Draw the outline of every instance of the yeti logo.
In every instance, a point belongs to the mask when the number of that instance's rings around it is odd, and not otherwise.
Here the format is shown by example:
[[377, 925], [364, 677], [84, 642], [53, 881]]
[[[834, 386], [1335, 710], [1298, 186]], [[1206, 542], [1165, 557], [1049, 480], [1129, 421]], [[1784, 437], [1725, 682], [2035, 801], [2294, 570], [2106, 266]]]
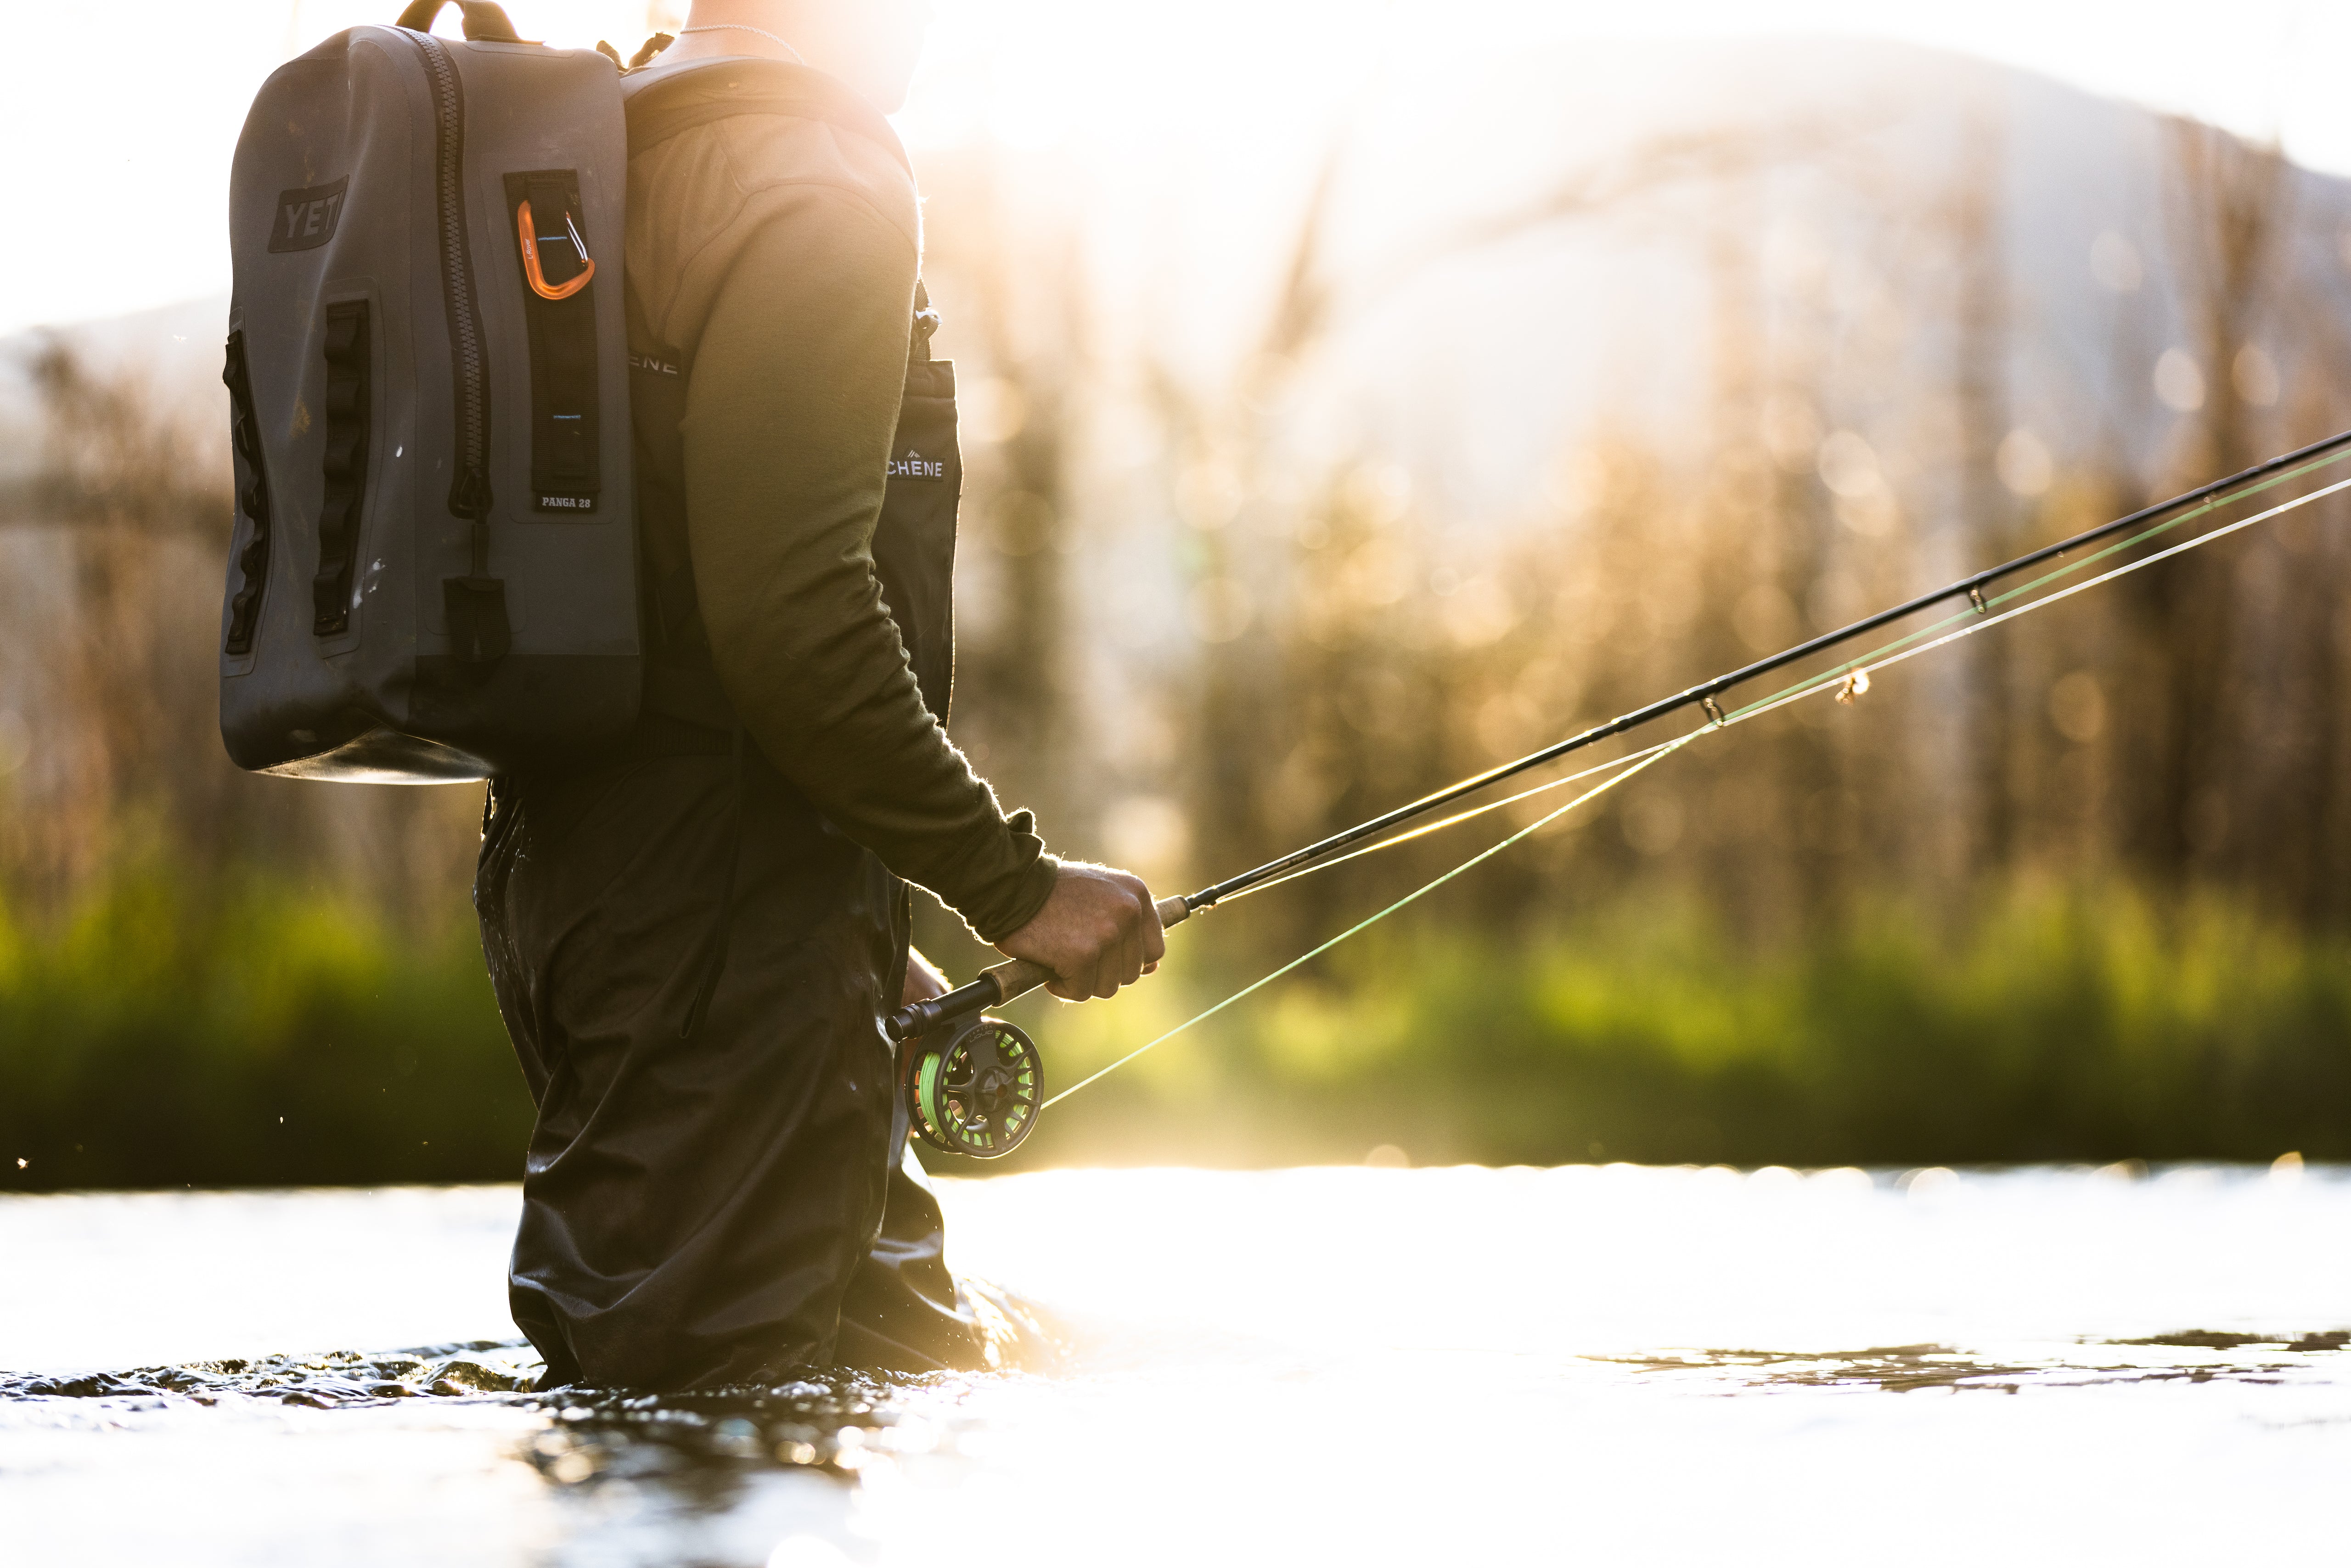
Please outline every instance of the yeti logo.
[[306, 250], [326, 244], [334, 235], [349, 183], [348, 176], [329, 185], [284, 191], [277, 196], [267, 251], [275, 253]]
[[935, 481], [945, 479], [945, 460], [925, 459], [911, 446], [903, 458], [893, 459], [889, 467], [889, 477]]

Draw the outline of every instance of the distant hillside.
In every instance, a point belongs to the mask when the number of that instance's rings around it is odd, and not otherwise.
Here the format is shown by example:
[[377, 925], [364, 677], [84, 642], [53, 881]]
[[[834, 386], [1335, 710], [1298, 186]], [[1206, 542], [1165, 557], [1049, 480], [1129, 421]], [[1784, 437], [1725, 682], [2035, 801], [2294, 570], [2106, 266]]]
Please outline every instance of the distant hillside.
[[[1856, 429], [1898, 465], [1928, 479], [1950, 459], [1936, 403], [1962, 374], [1957, 358], [1996, 338], [1995, 387], [2010, 418], [2063, 463], [2090, 456], [2147, 472], [2168, 458], [2184, 413], [2155, 396], [2154, 369], [2167, 350], [2200, 356], [2215, 291], [2256, 290], [2229, 305], [2244, 342], [2271, 366], [2252, 386], [2263, 441], [2290, 441], [2340, 377], [2340, 323], [2351, 315], [2351, 182], [2281, 165], [2275, 189], [2255, 192], [2265, 166], [2217, 167], [2231, 140], [2005, 67], [1895, 44], [1777, 38], [1738, 46], [1632, 45], [1509, 63], [1481, 80], [1429, 81], [1372, 101], [1333, 155], [1307, 252], [1316, 299], [1284, 441], [1301, 458], [1362, 452], [1405, 465], [1435, 506], [1472, 518], [1544, 511], [1536, 476], [1559, 450], [1603, 428], [1686, 453], [1719, 440], [1727, 378], [1804, 392], [1823, 430]], [[1162, 325], [1188, 319], [1180, 302], [1150, 308], [1130, 295], [1106, 319], [1170, 363], [1200, 366], [1198, 350], [1171, 347]], [[2273, 226], [2252, 276], [2220, 277], [2231, 203]], [[1259, 330], [1282, 314], [1278, 297], [1241, 318]], [[2198, 361], [2208, 387], [2233, 371]], [[1255, 346], [1230, 342], [1223, 374]], [[1283, 272], [1267, 265], [1260, 287], [1279, 290]], [[1196, 384], [1219, 393], [1213, 362]]]

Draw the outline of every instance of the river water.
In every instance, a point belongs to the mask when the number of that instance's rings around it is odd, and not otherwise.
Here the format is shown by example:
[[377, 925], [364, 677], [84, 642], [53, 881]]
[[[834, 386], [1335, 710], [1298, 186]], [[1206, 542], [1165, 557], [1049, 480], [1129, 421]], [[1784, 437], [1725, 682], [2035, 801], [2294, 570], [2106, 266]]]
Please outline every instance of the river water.
[[413, 1564], [605, 1568], [1133, 1563], [2174, 1563], [2343, 1558], [2351, 1442], [2351, 1169], [2282, 1167], [1928, 1173], [1636, 1168], [1061, 1172], [944, 1184], [955, 1263], [1020, 1291], [1058, 1315], [1064, 1346], [1041, 1370], [926, 1380], [820, 1379], [754, 1396], [660, 1401], [530, 1396], [530, 1361], [503, 1313], [502, 1265], [517, 1199], [512, 1187], [0, 1197], [0, 1560], [30, 1564]]

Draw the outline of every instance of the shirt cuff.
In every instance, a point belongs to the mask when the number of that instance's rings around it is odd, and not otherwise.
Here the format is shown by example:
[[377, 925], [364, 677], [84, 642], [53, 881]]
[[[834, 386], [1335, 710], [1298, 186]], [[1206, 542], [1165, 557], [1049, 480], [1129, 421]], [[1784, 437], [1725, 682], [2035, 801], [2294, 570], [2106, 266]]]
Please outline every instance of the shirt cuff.
[[1035, 828], [1034, 813], [1024, 809], [1003, 820], [1003, 833], [971, 869], [977, 874], [955, 878], [961, 884], [947, 900], [980, 940], [992, 946], [1025, 926], [1045, 904], [1058, 881], [1059, 860], [1046, 852]]

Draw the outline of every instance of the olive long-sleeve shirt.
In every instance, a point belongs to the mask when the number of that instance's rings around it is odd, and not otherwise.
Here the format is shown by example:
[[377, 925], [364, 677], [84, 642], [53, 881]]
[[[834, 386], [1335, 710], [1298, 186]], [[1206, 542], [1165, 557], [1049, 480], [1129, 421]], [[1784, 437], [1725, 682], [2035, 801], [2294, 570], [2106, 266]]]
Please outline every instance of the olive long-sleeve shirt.
[[[916, 187], [893, 148], [820, 119], [755, 111], [715, 117], [633, 154], [629, 166], [628, 276], [652, 331], [690, 367], [683, 429], [688, 539], [700, 612], [720, 685], [760, 752], [841, 830], [876, 853], [894, 873], [937, 894], [988, 941], [1009, 935], [1034, 915], [1052, 889], [1056, 869], [1023, 813], [1009, 819], [924, 703], [880, 589], [872, 551], [905, 375], [921, 238]], [[693, 67], [693, 81], [725, 96], [728, 62]]]

